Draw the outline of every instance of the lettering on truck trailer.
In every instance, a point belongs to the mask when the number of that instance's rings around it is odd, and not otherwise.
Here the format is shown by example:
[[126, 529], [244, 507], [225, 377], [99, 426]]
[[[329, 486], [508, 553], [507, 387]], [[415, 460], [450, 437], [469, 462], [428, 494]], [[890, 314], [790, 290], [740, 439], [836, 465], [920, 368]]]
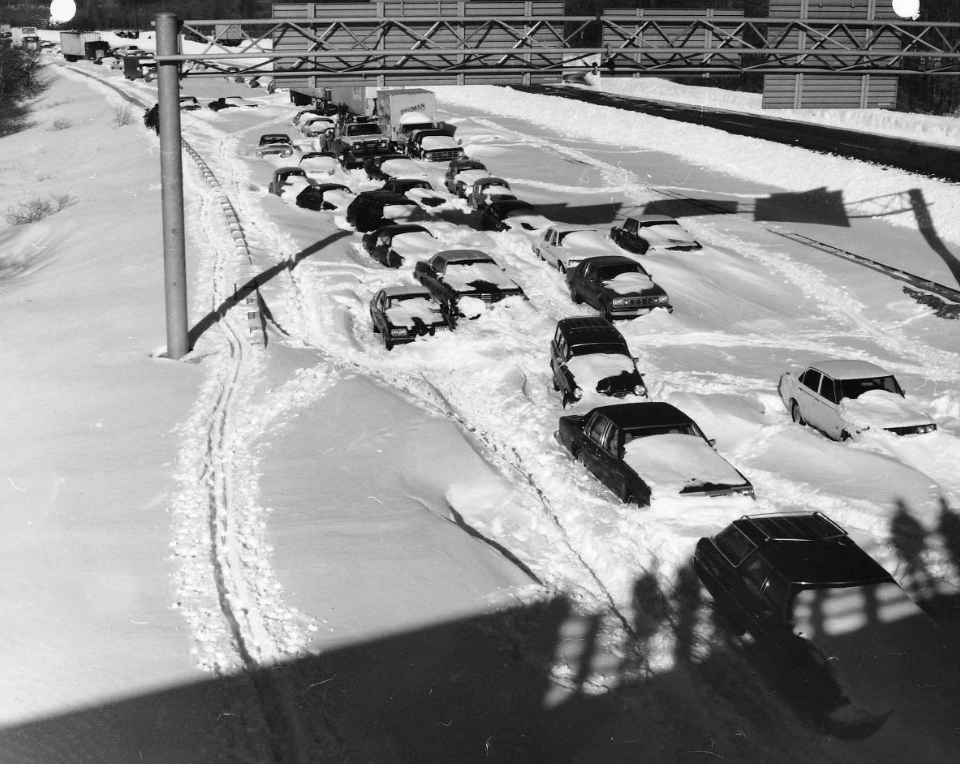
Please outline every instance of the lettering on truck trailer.
[[401, 115], [409, 112], [413, 112], [426, 111], [427, 107], [425, 103], [421, 102], [421, 103], [408, 107], [399, 109]]

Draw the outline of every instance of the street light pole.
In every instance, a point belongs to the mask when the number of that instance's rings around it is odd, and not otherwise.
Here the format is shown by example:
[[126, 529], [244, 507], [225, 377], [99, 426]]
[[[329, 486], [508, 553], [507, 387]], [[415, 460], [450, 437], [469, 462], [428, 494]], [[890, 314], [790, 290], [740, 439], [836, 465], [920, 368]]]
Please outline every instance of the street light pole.
[[158, 67], [158, 103], [161, 179], [167, 346], [167, 357], [177, 361], [189, 352], [185, 253], [185, 237], [180, 113], [179, 106], [179, 61], [164, 62], [161, 57], [179, 55], [178, 35], [180, 24], [174, 13], [158, 13], [155, 20]]

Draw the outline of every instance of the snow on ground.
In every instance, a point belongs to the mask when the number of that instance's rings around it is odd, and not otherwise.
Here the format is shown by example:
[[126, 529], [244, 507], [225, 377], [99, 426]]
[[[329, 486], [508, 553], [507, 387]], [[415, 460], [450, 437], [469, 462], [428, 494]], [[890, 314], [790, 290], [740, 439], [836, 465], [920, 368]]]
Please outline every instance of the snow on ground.
[[[470, 677], [502, 670], [503, 656], [488, 664], [484, 648], [517, 660], [516, 677], [536, 673], [535, 714], [587, 724], [610, 689], [653, 693], [643, 707], [681, 710], [641, 726], [652, 751], [716, 750], [746, 760], [772, 744], [789, 760], [872, 761], [891, 745], [912, 756], [934, 730], [891, 727], [886, 738], [834, 747], [785, 720], [770, 725], [759, 716], [772, 700], [753, 686], [737, 701], [682, 668], [684, 654], [715, 670], [731, 661], [698, 609], [685, 632], [682, 594], [695, 541], [745, 512], [817, 508], [835, 519], [909, 587], [929, 577], [959, 581], [950, 522], [960, 504], [959, 346], [953, 328], [903, 292], [901, 283], [780, 235], [797, 232], [956, 284], [954, 186], [862, 164], [611, 109], [487, 87], [437, 88], [445, 114], [466, 149], [552, 220], [604, 229], [631, 211], [674, 214], [705, 249], [643, 258], [675, 307], [620, 324], [652, 395], [687, 412], [756, 488], [757, 498], [657, 499], [649, 510], [621, 505], [553, 440], [562, 405], [551, 384], [547, 350], [557, 319], [594, 312], [572, 304], [562, 277], [532, 254], [533, 233], [481, 233], [465, 201], [453, 199], [425, 223], [443, 247], [489, 251], [530, 298], [497, 306], [452, 332], [387, 352], [372, 331], [367, 302], [383, 286], [412, 282], [410, 269], [386, 270], [367, 257], [342, 214], [304, 211], [266, 192], [273, 168], [290, 160], [254, 156], [260, 133], [295, 130], [285, 98], [219, 80], [185, 81], [184, 91], [202, 98], [243, 93], [260, 107], [184, 114], [184, 135], [219, 181], [211, 186], [186, 159], [191, 321], [203, 329], [187, 362], [158, 359], [163, 337], [156, 138], [137, 124], [114, 127], [116, 93], [69, 70], [51, 68], [52, 87], [35, 103], [35, 126], [0, 142], [3, 197], [18, 200], [68, 191], [76, 200], [40, 224], [1, 227], [0, 301], [6, 323], [1, 492], [12, 648], [1, 659], [12, 689], [0, 712], [23, 762], [45, 761], [35, 742], [82, 713], [140, 695], [162, 725], [193, 724], [176, 742], [182, 760], [251, 760], [284, 729], [299, 747], [314, 739], [334, 758], [363, 752], [349, 728], [373, 690], [353, 710], [337, 700], [364, 666], [340, 677], [323, 670], [357, 650], [399, 645], [403, 666], [423, 660], [422, 634], [459, 619], [491, 617], [512, 607], [531, 614], [556, 597], [573, 606], [540, 656], [511, 621], [485, 636]], [[903, 438], [878, 434], [840, 445], [791, 423], [775, 389], [780, 372], [825, 356], [863, 358], [888, 368], [942, 429], [929, 437]], [[224, 727], [211, 700], [179, 704], [160, 689], [191, 684], [212, 697], [238, 675], [239, 692]], [[266, 351], [260, 348], [235, 293], [256, 275], [269, 323]], [[104, 761], [132, 760], [140, 729], [135, 723], [97, 752]], [[429, 726], [476, 723], [477, 711], [449, 702], [430, 709]], [[80, 64], [148, 105], [156, 99], [155, 86]], [[416, 683], [391, 662], [387, 682], [401, 699]], [[473, 741], [515, 761], [521, 748], [497, 749], [496, 730]], [[337, 172], [355, 191], [376, 187], [359, 171]], [[152, 741], [144, 759], [161, 760], [174, 744]], [[225, 197], [243, 230], [239, 245], [224, 214]], [[745, 682], [734, 665], [720, 672], [724, 686]], [[934, 745], [918, 761], [949, 761]], [[425, 166], [438, 190], [443, 167]], [[73, 123], [63, 132], [50, 127], [61, 115]], [[75, 731], [74, 749], [93, 744]], [[750, 743], [722, 733], [733, 725]]]

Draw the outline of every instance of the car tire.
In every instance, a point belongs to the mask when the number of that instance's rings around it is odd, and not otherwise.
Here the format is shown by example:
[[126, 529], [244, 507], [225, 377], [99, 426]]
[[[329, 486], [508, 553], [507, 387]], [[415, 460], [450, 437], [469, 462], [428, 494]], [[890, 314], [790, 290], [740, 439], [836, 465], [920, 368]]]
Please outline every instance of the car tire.
[[799, 405], [795, 400], [791, 400], [791, 416], [793, 421], [801, 426], [805, 426], [806, 422], [803, 417], [800, 411]]
[[845, 442], [851, 439], [851, 434], [847, 431], [845, 430], [841, 432], [840, 437], [840, 442]]
[[557, 269], [562, 275], [566, 275], [567, 271], [567, 268], [558, 259], [557, 267]]
[[386, 333], [383, 336], [384, 342], [384, 346], [386, 351], [390, 351], [393, 349], [394, 345], [393, 341], [389, 337]]
[[613, 322], [614, 318], [610, 309], [609, 305], [605, 302], [601, 302], [599, 308], [601, 316], [609, 321]]

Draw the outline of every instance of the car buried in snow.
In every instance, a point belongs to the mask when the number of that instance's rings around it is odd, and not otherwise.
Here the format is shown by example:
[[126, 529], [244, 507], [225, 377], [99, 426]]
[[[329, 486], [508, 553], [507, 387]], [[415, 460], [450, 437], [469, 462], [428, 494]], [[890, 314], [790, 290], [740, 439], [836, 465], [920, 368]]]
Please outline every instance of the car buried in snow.
[[310, 151], [302, 154], [297, 165], [306, 171], [308, 177], [315, 179], [332, 176], [336, 173], [339, 168], [339, 164], [336, 158], [332, 153], [317, 151]]
[[192, 111], [199, 110], [201, 107], [197, 97], [189, 95], [183, 95], [179, 97], [179, 107], [181, 111]]
[[413, 200], [424, 207], [431, 208], [444, 204], [447, 200], [435, 191], [428, 180], [416, 178], [393, 178], [384, 183], [381, 189], [402, 195]]
[[381, 289], [370, 302], [370, 313], [374, 332], [381, 335], [386, 350], [391, 350], [395, 345], [413, 342], [419, 338], [431, 336], [451, 328], [439, 305], [428, 290], [418, 285], [403, 285]]
[[552, 225], [552, 221], [537, 213], [535, 208], [528, 202], [518, 199], [502, 199], [491, 202], [482, 208], [480, 218], [480, 226], [481, 230], [506, 231], [521, 231], [536, 232]]
[[601, 317], [571, 317], [559, 320], [550, 347], [550, 363], [554, 390], [560, 392], [563, 406], [579, 401], [585, 396], [606, 396], [617, 398], [632, 396], [647, 398], [648, 392], [642, 376], [636, 368], [636, 359], [631, 356], [626, 341], [620, 332], [607, 320]]
[[376, 190], [360, 192], [347, 207], [346, 221], [361, 233], [373, 231], [385, 225], [412, 222], [422, 219], [426, 215], [416, 202], [403, 196], [388, 191]]
[[466, 158], [458, 158], [450, 162], [445, 173], [444, 182], [445, 188], [451, 193], [461, 198], [465, 196], [467, 185], [480, 178], [490, 175], [485, 165], [477, 160]]
[[417, 262], [414, 271], [414, 278], [426, 287], [441, 305], [453, 324], [459, 316], [471, 319], [481, 316], [485, 308], [511, 297], [525, 297], [522, 288], [509, 277], [490, 255], [478, 250], [468, 249], [457, 249], [439, 252], [426, 261]]
[[694, 420], [670, 404], [659, 402], [631, 402], [598, 407], [583, 415], [560, 416], [556, 439], [565, 448], [624, 503], [647, 506], [657, 498], [698, 498], [728, 496], [754, 497], [754, 489], [750, 482], [713, 449], [714, 441], [707, 439]]
[[574, 304], [585, 302], [598, 310], [602, 316], [610, 320], [621, 318], [631, 318], [646, 314], [658, 308], [673, 312], [666, 292], [654, 282], [644, 268], [632, 258], [619, 255], [589, 257], [576, 264], [566, 272], [566, 279]]
[[400, 224], [398, 225], [388, 225], [365, 234], [362, 239], [362, 246], [372, 258], [389, 268], [399, 268], [408, 262], [416, 262], [427, 259], [435, 253], [440, 246], [431, 232], [419, 224]]
[[532, 245], [532, 250], [535, 255], [563, 273], [589, 257], [595, 257], [605, 255], [619, 255], [615, 247], [611, 246], [609, 239], [596, 229], [565, 225], [552, 225], [544, 231], [540, 240]]
[[930, 416], [906, 400], [903, 390], [893, 374], [872, 363], [858, 360], [824, 360], [812, 364], [800, 372], [786, 372], [781, 375], [778, 385], [779, 395], [795, 423], [802, 425], [809, 425], [835, 440], [845, 441], [868, 430], [889, 432], [899, 435], [925, 434], [936, 430], [937, 426]]
[[747, 633], [802, 674], [788, 683], [817, 700], [816, 715], [830, 733], [844, 738], [864, 738], [878, 730], [895, 708], [910, 702], [903, 689], [922, 686], [925, 698], [934, 698], [955, 681], [943, 670], [949, 664], [948, 647], [938, 628], [906, 594], [887, 571], [854, 542], [843, 528], [821, 512], [788, 512], [740, 517], [715, 535], [698, 539], [694, 555], [694, 570], [712, 596], [718, 613], [737, 635]]
[[304, 187], [312, 185], [315, 182], [310, 179], [302, 168], [296, 167], [282, 167], [275, 170], [268, 189], [270, 194], [281, 196], [288, 194], [298, 195]]
[[299, 126], [301, 134], [305, 137], [311, 138], [316, 137], [325, 133], [329, 130], [335, 129], [336, 122], [332, 118], [316, 115], [312, 115], [303, 119]]
[[290, 137], [287, 134], [267, 134], [261, 135], [256, 150], [256, 155], [261, 158], [266, 156], [275, 155], [286, 158], [291, 156], [295, 153], [295, 148]]
[[509, 183], [502, 178], [491, 176], [486, 176], [475, 179], [466, 192], [466, 198], [469, 206], [474, 209], [482, 211], [485, 206], [496, 200], [508, 200], [516, 199], [511, 190]]
[[641, 254], [676, 251], [694, 251], [702, 249], [702, 245], [673, 218], [663, 215], [644, 215], [626, 218], [622, 225], [611, 228], [610, 237], [618, 246], [632, 253]]
[[315, 185], [309, 185], [301, 190], [296, 197], [296, 206], [316, 211], [333, 211], [347, 208], [356, 195], [348, 186], [340, 183], [319, 183]]
[[363, 168], [368, 178], [372, 180], [379, 180], [383, 181], [406, 178], [427, 179], [429, 175], [422, 166], [403, 154], [397, 153], [389, 153], [365, 159]]

